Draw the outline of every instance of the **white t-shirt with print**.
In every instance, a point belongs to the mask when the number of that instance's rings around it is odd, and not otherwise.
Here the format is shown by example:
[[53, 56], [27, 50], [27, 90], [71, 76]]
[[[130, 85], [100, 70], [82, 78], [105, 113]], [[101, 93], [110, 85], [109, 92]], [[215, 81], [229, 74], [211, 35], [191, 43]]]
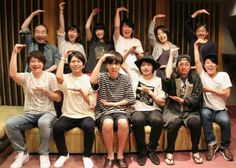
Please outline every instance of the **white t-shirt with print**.
[[131, 80], [132, 85], [136, 98], [136, 102], [134, 106], [136, 111], [150, 111], [157, 110], [155, 109], [161, 110], [158, 104], [155, 103], [155, 102], [149, 94], [139, 90], [137, 88], [142, 86], [149, 87], [155, 95], [165, 98], [165, 93], [162, 89], [162, 85], [161, 78], [157, 77], [154, 74], [151, 80], [146, 80], [140, 73], [138, 69], [139, 68], [134, 69], [129, 67], [127, 72]]
[[[94, 118], [94, 110], [96, 103], [96, 94], [93, 90], [90, 83], [90, 78], [88, 75], [84, 74], [82, 76], [78, 77], [74, 76], [70, 73], [71, 74], [65, 74], [63, 83], [59, 86], [60, 90], [63, 92], [64, 96], [63, 104], [62, 109], [62, 116], [65, 116], [71, 118], [81, 118], [90, 117]], [[83, 90], [85, 94], [89, 96], [89, 99], [90, 105], [85, 101], [83, 97], [79, 92], [75, 91], [72, 90], [74, 89], [78, 89], [80, 88]]]
[[[202, 80], [203, 87], [207, 87], [209, 88], [222, 90], [225, 89], [232, 87], [232, 84], [229, 75], [225, 72], [218, 72], [214, 78], [212, 78], [204, 71], [203, 70], [200, 74], [201, 82]], [[221, 110], [226, 109], [226, 98], [221, 97], [213, 93], [207, 92], [203, 92], [204, 100], [204, 106], [214, 110]]]
[[[60, 56], [64, 56], [64, 54], [68, 51], [72, 50], [74, 51], [78, 51], [82, 53], [85, 57], [86, 59], [85, 51], [83, 45], [79, 43], [74, 43], [74, 44], [70, 42], [65, 40], [65, 33], [63, 34], [59, 34], [61, 33], [57, 32], [58, 48]], [[68, 63], [67, 59], [66, 58], [65, 63]]]
[[22, 79], [20, 83], [23, 87], [24, 92], [25, 96], [24, 111], [27, 112], [32, 113], [47, 112], [51, 112], [55, 113], [54, 103], [44, 94], [41, 92], [36, 92], [33, 90], [37, 87], [40, 87], [53, 92], [59, 90], [56, 80], [56, 78], [54, 74], [49, 72], [43, 71], [43, 72], [42, 76], [38, 79], [37, 79], [33, 76], [32, 72], [26, 73], [20, 73], [20, 74], [22, 77]]

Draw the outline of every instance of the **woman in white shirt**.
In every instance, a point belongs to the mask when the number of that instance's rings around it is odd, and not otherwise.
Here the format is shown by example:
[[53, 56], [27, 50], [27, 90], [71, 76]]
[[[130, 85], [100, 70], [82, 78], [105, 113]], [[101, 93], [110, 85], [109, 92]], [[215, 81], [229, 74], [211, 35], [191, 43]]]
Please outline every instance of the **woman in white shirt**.
[[[64, 54], [68, 51], [77, 51], [81, 52], [85, 57], [85, 51], [83, 46], [80, 42], [80, 31], [78, 26], [74, 25], [68, 26], [67, 31], [68, 32], [65, 32], [65, 28], [64, 13], [64, 8], [65, 2], [61, 2], [59, 5], [59, 28], [57, 32], [57, 36], [58, 46], [60, 56], [64, 56]], [[65, 60], [64, 73], [70, 73], [71, 71], [69, 67], [68, 62], [69, 61]]]

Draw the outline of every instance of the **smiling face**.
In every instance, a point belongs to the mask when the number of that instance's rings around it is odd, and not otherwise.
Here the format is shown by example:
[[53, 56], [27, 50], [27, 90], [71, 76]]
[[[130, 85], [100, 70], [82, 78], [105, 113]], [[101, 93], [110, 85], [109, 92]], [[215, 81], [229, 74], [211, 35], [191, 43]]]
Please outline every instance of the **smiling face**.
[[153, 65], [151, 63], [144, 61], [141, 63], [140, 70], [142, 75], [146, 77], [152, 76], [153, 74]]
[[105, 33], [104, 29], [97, 29], [95, 32], [96, 35], [99, 41], [102, 41], [104, 38]]
[[191, 65], [189, 61], [186, 59], [184, 58], [182, 59], [178, 62], [177, 67], [176, 69], [179, 74], [181, 77], [182, 78], [186, 78], [188, 75], [191, 69]]
[[72, 56], [70, 61], [69, 64], [70, 67], [72, 71], [72, 74], [77, 76], [82, 74], [82, 71], [84, 67], [84, 65], [82, 61], [83, 60], [81, 60], [75, 56]]
[[217, 72], [217, 67], [218, 67], [216, 63], [215, 63], [211, 60], [210, 59], [206, 59], [204, 65], [204, 67], [209, 76], [215, 76]]
[[205, 26], [201, 26], [197, 28], [195, 34], [196, 32], [196, 37], [202, 39], [206, 39], [208, 35], [208, 34], [207, 30]]
[[168, 41], [168, 37], [166, 33], [161, 29], [157, 29], [157, 37], [160, 43], [166, 43]]
[[39, 58], [31, 57], [29, 62], [29, 66], [33, 74], [37, 74], [42, 73], [44, 66], [43, 62], [38, 59]]
[[42, 25], [39, 25], [35, 27], [34, 35], [34, 39], [35, 39], [37, 43], [41, 44], [45, 44], [47, 42], [48, 34], [47, 29], [46, 27]]
[[126, 24], [124, 23], [122, 26], [122, 34], [124, 38], [132, 38], [132, 35], [133, 31], [132, 27], [130, 27]]
[[79, 37], [79, 33], [78, 32], [75, 28], [73, 29], [68, 30], [67, 34], [68, 38], [68, 39], [71, 43], [75, 43], [77, 38]]

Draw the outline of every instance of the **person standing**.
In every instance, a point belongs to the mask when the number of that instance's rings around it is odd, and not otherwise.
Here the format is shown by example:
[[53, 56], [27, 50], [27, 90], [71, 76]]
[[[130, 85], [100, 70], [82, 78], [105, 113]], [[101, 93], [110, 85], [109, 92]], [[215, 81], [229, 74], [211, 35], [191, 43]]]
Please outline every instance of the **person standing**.
[[[80, 42], [80, 31], [78, 26], [74, 25], [68, 26], [67, 31], [68, 32], [65, 32], [65, 28], [64, 13], [64, 8], [65, 2], [61, 2], [59, 5], [59, 28], [57, 32], [57, 36], [58, 48], [60, 56], [63, 57], [67, 52], [68, 51], [78, 51], [84, 55], [86, 59], [86, 56], [83, 45]], [[65, 60], [64, 71], [64, 73], [70, 73], [71, 71], [70, 66], [69, 68], [68, 60]]]
[[204, 59], [204, 58], [207, 53], [217, 53], [217, 47], [216, 43], [213, 42], [208, 39], [208, 28], [205, 22], [198, 22], [195, 27], [194, 29], [193, 26], [193, 22], [196, 17], [203, 14], [210, 15], [210, 13], [205, 9], [201, 9], [196, 11], [191, 15], [191, 17], [186, 20], [185, 25], [185, 29], [187, 33], [187, 38], [189, 42], [189, 54], [191, 58], [191, 66], [193, 66], [195, 65], [194, 56], [194, 44], [196, 40], [200, 38], [202, 43], [199, 45], [200, 53], [200, 59], [202, 63]]
[[[87, 73], [91, 73], [96, 65], [96, 64], [98, 61], [104, 54], [109, 52], [109, 51], [114, 49], [113, 43], [109, 42], [108, 39], [109, 38], [105, 27], [102, 23], [96, 23], [93, 28], [93, 32], [91, 31], [91, 27], [92, 21], [95, 15], [99, 14], [100, 10], [99, 8], [95, 8], [91, 13], [87, 21], [85, 26], [86, 34], [86, 38], [89, 43], [89, 48], [88, 61], [86, 65], [85, 70]], [[106, 71], [106, 70], [105, 66], [102, 66], [101, 71]]]
[[[135, 26], [132, 20], [129, 18], [124, 19], [121, 23], [120, 18], [120, 12], [124, 11], [126, 12], [130, 12], [124, 7], [118, 7], [116, 10], [115, 18], [114, 23], [114, 28], [115, 28], [114, 32], [113, 37], [115, 48], [115, 50], [121, 54], [123, 56], [128, 50], [134, 46], [137, 48], [131, 53], [129, 55], [125, 61], [127, 63], [131, 66], [133, 66], [135, 61], [143, 56], [144, 52], [140, 40], [136, 38], [134, 38], [134, 30]], [[123, 72], [124, 74], [124, 71], [120, 71]]]
[[[148, 37], [153, 49], [152, 55], [156, 61], [160, 64], [160, 68], [158, 69], [157, 70], [156, 75], [160, 78], [163, 74], [165, 70], [169, 58], [170, 50], [173, 49], [177, 48], [176, 45], [172, 44], [170, 41], [170, 36], [166, 26], [162, 25], [160, 25], [155, 28], [156, 21], [157, 19], [166, 17], [166, 16], [162, 14], [158, 14], [154, 16], [152, 21], [150, 23], [148, 33]], [[174, 56], [173, 63], [173, 67], [175, 67], [177, 58], [178, 56], [178, 52], [176, 52]]]
[[[56, 46], [49, 44], [47, 40], [48, 36], [48, 30], [46, 26], [42, 24], [37, 25], [34, 29], [34, 35], [32, 39], [31, 32], [29, 29], [29, 25], [34, 16], [35, 16], [46, 11], [42, 10], [35, 10], [37, 11], [33, 11], [26, 19], [22, 25], [19, 34], [24, 38], [26, 46], [27, 46], [28, 54], [33, 51], [37, 51], [37, 50], [42, 52], [46, 60], [46, 62], [44, 68], [46, 71], [51, 72], [55, 72], [60, 58], [58, 50], [56, 47]], [[30, 70], [28, 65], [26, 65], [25, 70], [27, 73]]]

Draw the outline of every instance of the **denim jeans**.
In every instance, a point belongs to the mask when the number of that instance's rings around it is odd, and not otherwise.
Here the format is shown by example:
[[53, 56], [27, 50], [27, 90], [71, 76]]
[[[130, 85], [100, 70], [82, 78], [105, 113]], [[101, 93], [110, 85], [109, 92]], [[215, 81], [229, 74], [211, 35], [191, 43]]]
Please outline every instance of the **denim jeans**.
[[26, 146], [23, 135], [22, 136], [22, 131], [32, 128], [37, 127], [39, 128], [40, 144], [39, 153], [43, 155], [45, 155], [49, 153], [49, 142], [52, 132], [52, 123], [55, 119], [57, 115], [51, 112], [45, 112], [47, 113], [33, 114], [27, 113], [17, 116], [12, 117], [6, 121], [6, 133], [15, 151], [27, 151]]
[[230, 146], [231, 140], [231, 129], [230, 118], [227, 110], [221, 110], [217, 111], [207, 108], [203, 108], [201, 113], [202, 119], [202, 123], [204, 131], [205, 140], [207, 143], [208, 144], [212, 144], [216, 143], [215, 134], [214, 136], [213, 127], [213, 122], [215, 122], [220, 126], [221, 132], [221, 148], [226, 148]]

